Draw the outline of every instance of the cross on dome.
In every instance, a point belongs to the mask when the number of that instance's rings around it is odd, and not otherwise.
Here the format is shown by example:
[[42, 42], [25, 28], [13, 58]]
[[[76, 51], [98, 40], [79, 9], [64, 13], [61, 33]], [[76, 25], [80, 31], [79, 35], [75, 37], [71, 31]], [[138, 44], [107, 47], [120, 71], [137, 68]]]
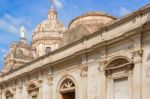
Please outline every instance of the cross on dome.
[[54, 8], [54, 0], [50, 0], [51, 4], [51, 8]]
[[50, 0], [51, 4], [51, 6], [50, 10], [48, 14], [48, 19], [57, 19], [57, 12], [55, 10], [54, 4], [54, 0]]

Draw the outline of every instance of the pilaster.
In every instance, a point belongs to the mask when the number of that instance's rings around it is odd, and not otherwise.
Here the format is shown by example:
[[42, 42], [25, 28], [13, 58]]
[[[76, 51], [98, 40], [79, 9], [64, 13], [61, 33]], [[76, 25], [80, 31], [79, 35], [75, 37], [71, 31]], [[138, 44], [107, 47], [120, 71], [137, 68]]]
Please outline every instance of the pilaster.
[[83, 64], [83, 66], [81, 68], [81, 74], [83, 85], [82, 84], [83, 90], [83, 99], [87, 99], [87, 80], [88, 72], [88, 68], [87, 64]]
[[108, 64], [107, 57], [107, 49], [106, 48], [108, 47], [104, 47], [104, 48], [100, 50], [100, 55], [101, 55], [99, 63], [99, 69], [101, 76], [101, 92], [100, 90], [101, 94], [100, 92], [101, 96], [101, 99], [106, 99], [106, 94], [107, 96], [106, 92], [107, 94], [106, 90], [107, 92], [106, 88], [107, 88], [106, 82], [107, 78], [106, 80], [105, 69], [107, 62]]
[[41, 75], [42, 77], [40, 70], [39, 72], [39, 78], [37, 82], [38, 82], [39, 92], [39, 99], [42, 99], [42, 85], [43, 81]]
[[141, 41], [141, 34], [140, 32], [137, 36], [133, 37], [133, 42], [134, 46], [133, 55], [134, 64], [133, 75], [133, 99], [142, 99], [142, 57], [143, 53]]
[[49, 75], [47, 79], [48, 79], [49, 89], [49, 96], [50, 98], [48, 99], [52, 99], [53, 95], [52, 97], [52, 91], [53, 83], [53, 79], [52, 75]]

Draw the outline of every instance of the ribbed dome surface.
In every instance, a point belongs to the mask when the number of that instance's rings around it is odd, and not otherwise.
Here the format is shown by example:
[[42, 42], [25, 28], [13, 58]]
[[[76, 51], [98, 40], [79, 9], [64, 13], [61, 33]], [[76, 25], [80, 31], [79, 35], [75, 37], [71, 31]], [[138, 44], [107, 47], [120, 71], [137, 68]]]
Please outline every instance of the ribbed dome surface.
[[69, 25], [69, 29], [71, 29], [81, 24], [83, 24], [88, 28], [90, 32], [94, 32], [101, 28], [101, 27], [105, 26], [109, 24], [115, 20], [116, 20], [116, 18], [103, 12], [89, 12], [85, 14], [81, 14], [83, 15], [77, 17], [71, 21]]

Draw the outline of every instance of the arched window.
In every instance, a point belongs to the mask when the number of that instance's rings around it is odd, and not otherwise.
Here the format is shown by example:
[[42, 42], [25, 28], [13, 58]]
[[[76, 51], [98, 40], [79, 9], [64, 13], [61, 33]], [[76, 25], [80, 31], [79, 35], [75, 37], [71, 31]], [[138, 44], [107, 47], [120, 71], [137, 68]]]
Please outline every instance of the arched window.
[[6, 91], [5, 95], [6, 97], [6, 99], [13, 99], [13, 95], [10, 91]]
[[30, 84], [32, 85], [29, 85], [28, 90], [29, 95], [29, 99], [38, 99], [39, 92], [39, 88], [34, 84]]
[[107, 86], [106, 88], [107, 92], [107, 96], [106, 94], [107, 99], [130, 99], [131, 97], [131, 87], [132, 79], [131, 81], [132, 75], [133, 63], [124, 58], [119, 58], [114, 60], [108, 64], [106, 69], [105, 70], [107, 81], [106, 79]]
[[76, 93], [75, 92], [76, 88], [75, 90], [75, 85], [73, 81], [71, 79], [67, 79], [63, 81], [60, 87], [60, 90], [59, 90], [61, 94], [61, 96], [62, 98], [60, 99], [75, 99], [75, 95]]

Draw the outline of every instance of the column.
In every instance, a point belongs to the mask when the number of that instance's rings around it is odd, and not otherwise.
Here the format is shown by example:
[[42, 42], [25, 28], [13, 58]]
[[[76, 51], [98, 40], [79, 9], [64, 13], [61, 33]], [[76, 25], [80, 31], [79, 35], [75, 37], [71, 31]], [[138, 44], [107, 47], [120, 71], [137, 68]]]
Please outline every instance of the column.
[[133, 66], [128, 66], [129, 71], [128, 72], [128, 83], [129, 95], [129, 99], [132, 99], [133, 95], [132, 97], [133, 93], [133, 87], [132, 89], [133, 85], [133, 72], [131, 68]]
[[51, 76], [48, 77], [49, 87], [49, 96], [50, 98], [48, 99], [52, 99], [53, 95], [52, 97], [52, 91], [53, 81], [53, 77]]
[[87, 99], [87, 86], [88, 88], [87, 84], [87, 80], [88, 72], [87, 74], [88, 69], [87, 64], [84, 64], [82, 67], [81, 72], [81, 74], [83, 85], [82, 84], [83, 89], [82, 87], [83, 91], [83, 97], [81, 98], [86, 99]]
[[44, 81], [40, 80], [38, 81], [39, 87], [39, 99], [42, 99], [42, 82]]
[[22, 99], [22, 79], [20, 77], [18, 80], [17, 78], [16, 91], [16, 99]]
[[141, 57], [140, 53], [141, 55], [141, 51], [139, 50], [140, 51], [135, 51], [134, 54], [134, 60], [135, 64], [134, 62], [133, 76], [133, 99], [142, 99], [142, 63], [140, 55]]
[[22, 99], [22, 86], [20, 84], [17, 89], [18, 89], [18, 97], [17, 95], [18, 99]]
[[142, 80], [142, 56], [143, 52], [141, 42], [141, 33], [140, 33], [134, 37], [133, 38], [134, 49], [133, 52], [134, 63], [133, 74], [133, 99], [142, 99], [142, 82], [141, 84]]
[[101, 86], [101, 94], [100, 92], [101, 96], [101, 99], [106, 99], [106, 80], [105, 71], [101, 71], [100, 75], [101, 73], [101, 83], [102, 81]]
[[23, 85], [22, 88], [22, 99], [29, 99], [28, 94], [28, 87], [27, 89], [28, 85]]
[[106, 99], [107, 92], [106, 87], [107, 89], [107, 80], [105, 70], [106, 64], [108, 63], [107, 58], [107, 54], [106, 50], [107, 52], [106, 48], [108, 47], [104, 47], [104, 48], [100, 50], [100, 54], [101, 54], [100, 60], [99, 69], [101, 77], [101, 83], [102, 81], [101, 86], [102, 90], [101, 88], [101, 94], [100, 92], [101, 96], [101, 99]]
[[2, 99], [6, 99], [5, 92], [3, 89], [2, 95]]
[[0, 90], [0, 99], [2, 99], [2, 92], [3, 92], [1, 87]]
[[42, 83], [43, 85], [42, 75], [41, 71], [38, 71], [38, 80], [37, 81], [39, 89], [39, 97], [38, 95], [39, 99], [42, 99]]
[[16, 91], [16, 87], [13, 87], [12, 90], [13, 95], [13, 99], [16, 99], [17, 96]]

